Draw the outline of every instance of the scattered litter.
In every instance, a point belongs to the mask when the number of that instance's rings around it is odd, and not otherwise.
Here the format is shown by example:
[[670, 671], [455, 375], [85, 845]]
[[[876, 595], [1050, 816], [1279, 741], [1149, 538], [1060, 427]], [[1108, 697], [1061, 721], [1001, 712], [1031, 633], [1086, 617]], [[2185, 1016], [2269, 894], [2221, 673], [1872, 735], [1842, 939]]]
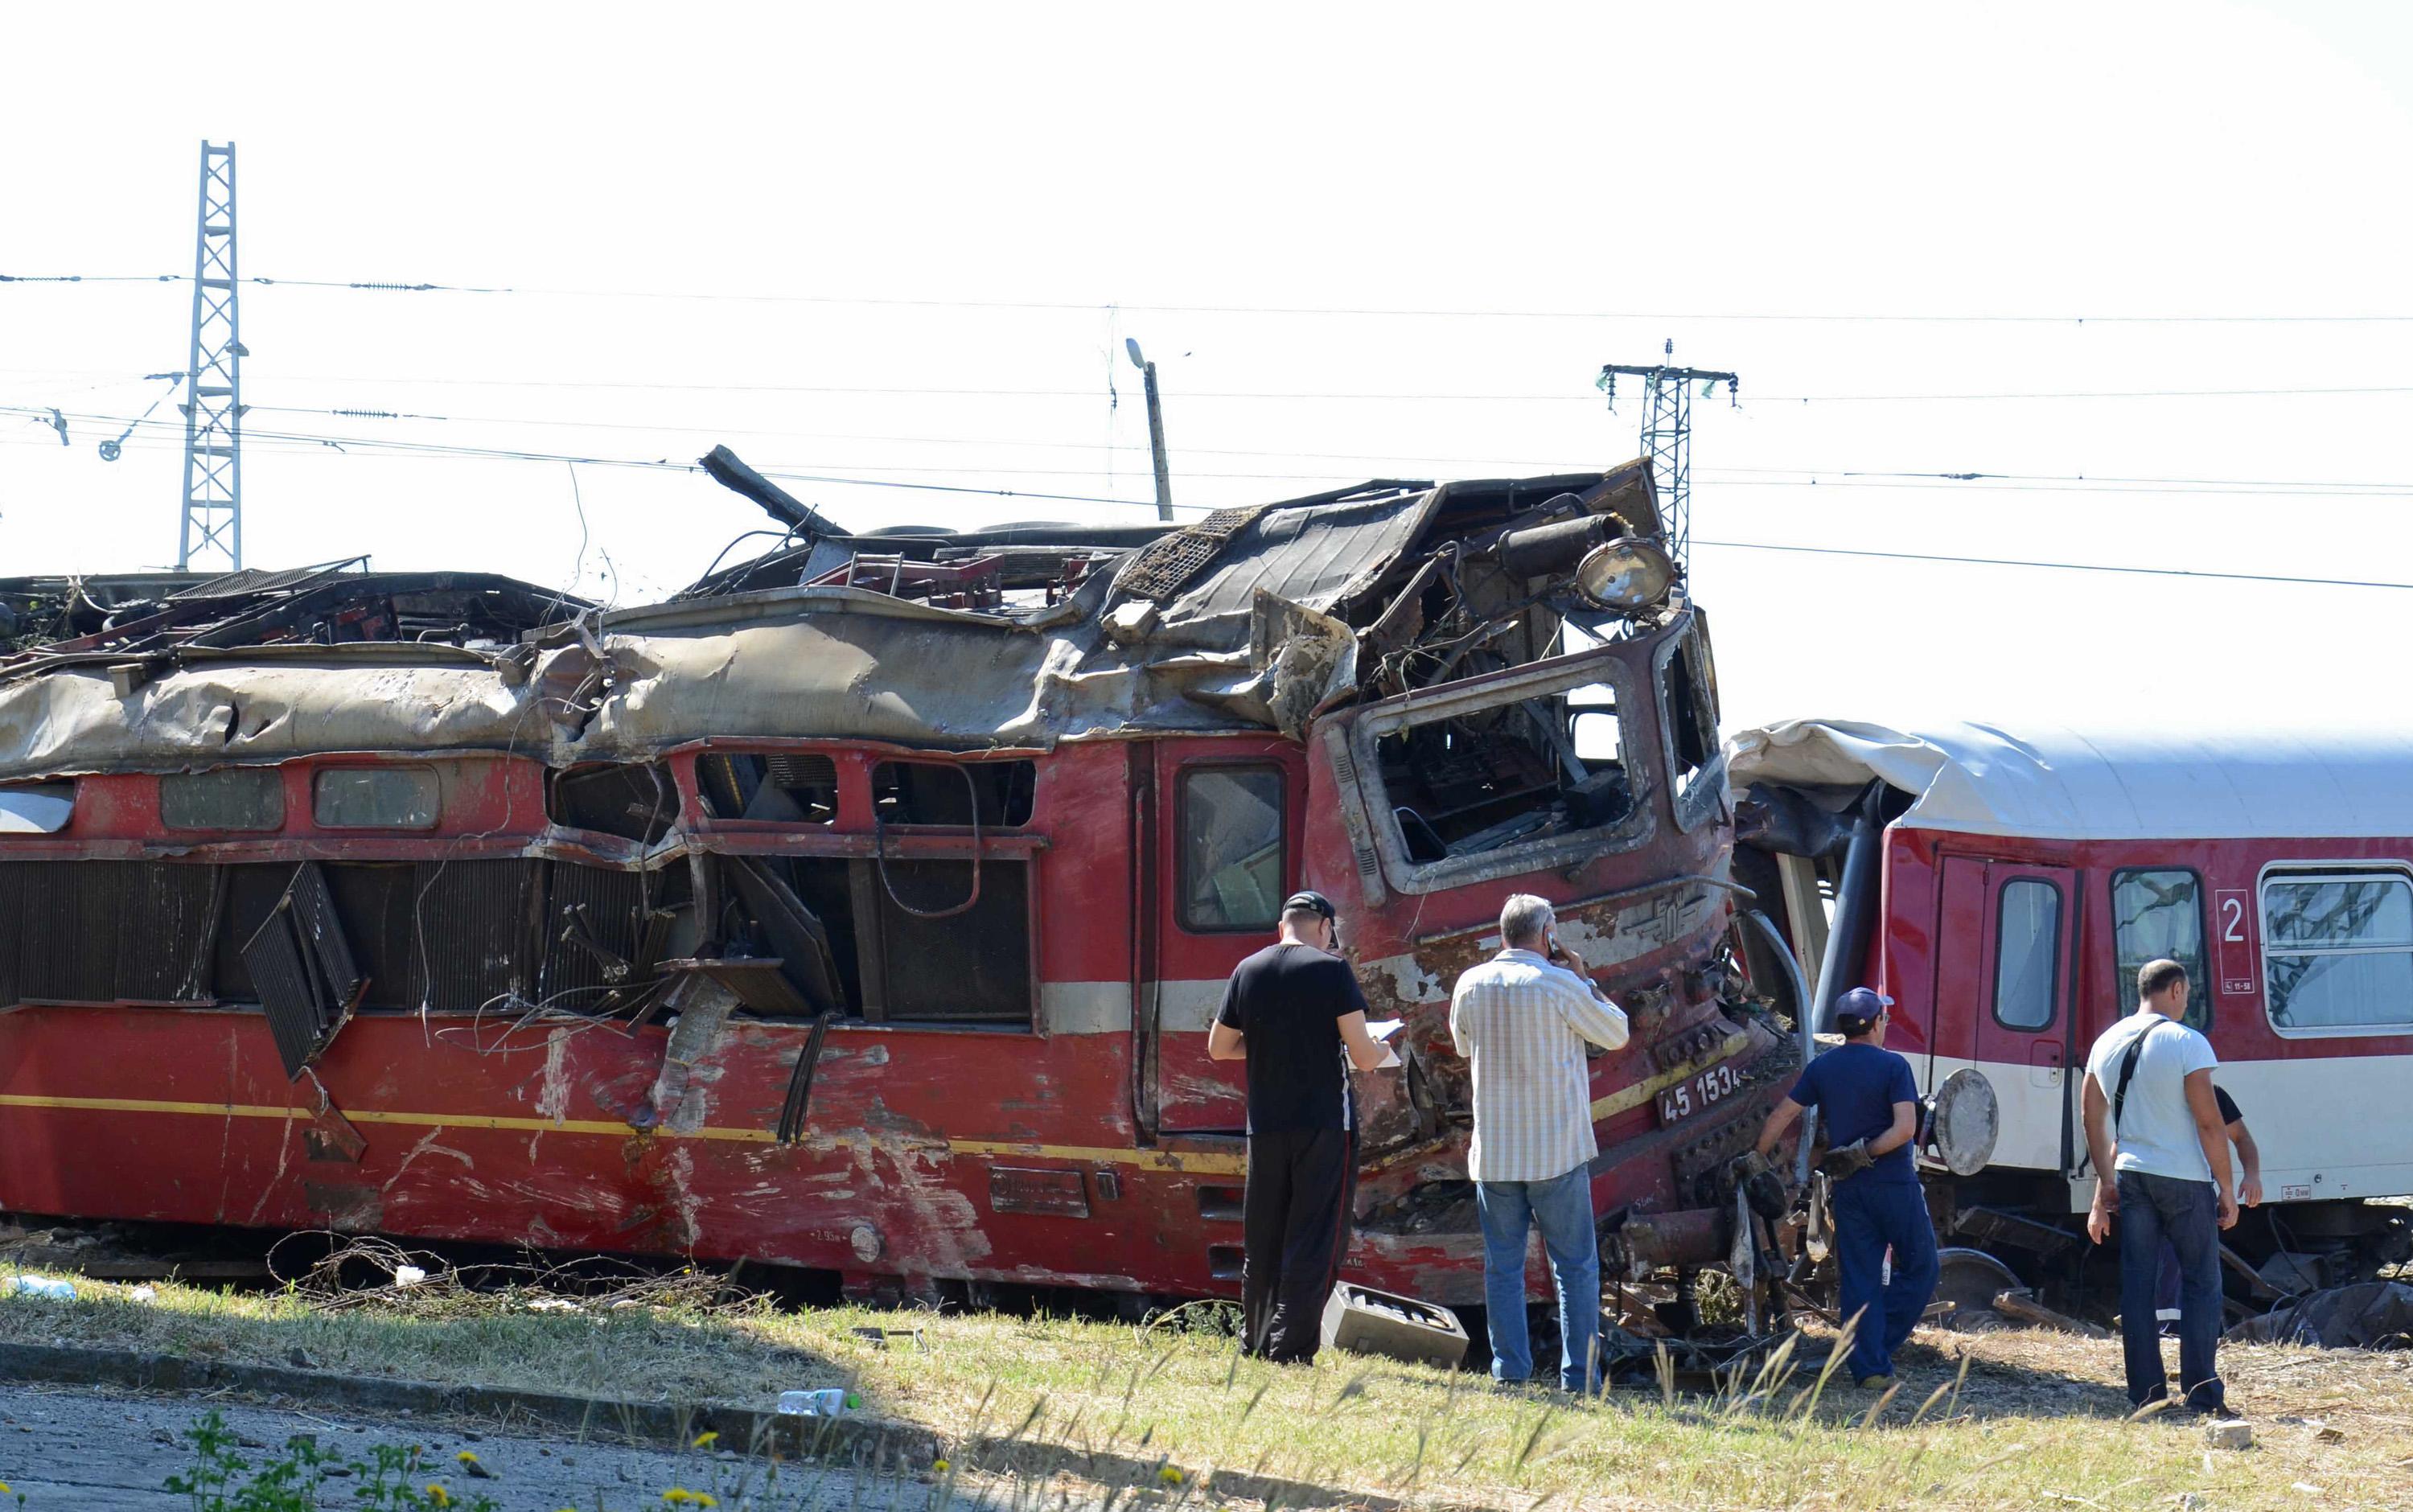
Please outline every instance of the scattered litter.
[[19, 1294], [38, 1296], [62, 1300], [74, 1300], [77, 1295], [72, 1283], [62, 1280], [20, 1275], [15, 1281], [13, 1290]]
[[777, 1412], [780, 1416], [832, 1417], [860, 1407], [860, 1399], [844, 1388], [834, 1387], [813, 1390], [797, 1390], [783, 1392], [778, 1399]]
[[2326, 1444], [2334, 1444], [2343, 1442], [2346, 1436], [2344, 1430], [2335, 1427], [2322, 1424], [2315, 1424], [2314, 1437], [2318, 1442]]
[[154, 1287], [146, 1284], [133, 1287], [127, 1294], [129, 1300], [141, 1302], [148, 1302], [155, 1300], [157, 1295]]
[[2239, 1450], [2252, 1448], [2254, 1442], [2253, 1429], [2249, 1423], [2238, 1420], [2212, 1422], [2206, 1426], [2206, 1438], [2213, 1448]]
[[408, 1264], [402, 1264], [395, 1267], [393, 1273], [393, 1284], [397, 1287], [409, 1287], [423, 1283], [427, 1279], [428, 1273], [422, 1267]]
[[854, 1327], [851, 1331], [855, 1337], [865, 1341], [876, 1349], [886, 1349], [893, 1339], [910, 1338], [915, 1350], [926, 1349], [927, 1343], [922, 1327], [896, 1329], [876, 1327]]
[[2413, 1342], [2413, 1284], [2391, 1281], [2375, 1281], [2317, 1292], [2238, 1325], [2224, 1336], [2229, 1342], [2282, 1342], [2323, 1347], [2382, 1350], [2402, 1349]]
[[544, 1297], [533, 1299], [526, 1304], [529, 1311], [575, 1312], [583, 1311], [575, 1301], [560, 1297]]
[[2080, 1335], [2091, 1339], [2107, 1340], [2112, 1337], [2110, 1332], [2096, 1326], [2050, 1308], [2037, 1301], [2030, 1289], [2003, 1290], [1993, 1298], [1993, 1308], [1997, 1312], [2033, 1324]]
[[2321, 1488], [2306, 1482], [2300, 1481], [2291, 1484], [2291, 1490], [2300, 1494], [2310, 1496], [2317, 1496], [2320, 1494]]

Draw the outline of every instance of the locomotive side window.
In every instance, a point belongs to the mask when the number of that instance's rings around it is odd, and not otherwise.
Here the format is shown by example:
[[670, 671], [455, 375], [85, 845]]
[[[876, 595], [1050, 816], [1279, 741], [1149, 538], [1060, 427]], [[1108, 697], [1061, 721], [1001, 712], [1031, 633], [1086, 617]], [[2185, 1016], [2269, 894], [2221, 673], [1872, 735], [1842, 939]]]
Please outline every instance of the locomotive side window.
[[1698, 626], [1691, 632], [1670, 643], [1663, 651], [1659, 668], [1661, 712], [1666, 737], [1665, 756], [1675, 790], [1675, 807], [1681, 828], [1695, 829], [1709, 812], [1709, 790], [1722, 778], [1713, 675], [1709, 670], [1705, 631]]
[[715, 752], [699, 759], [696, 769], [703, 807], [713, 818], [801, 824], [832, 825], [837, 815], [838, 781], [835, 761], [827, 755], [808, 753], [757, 754]]
[[2281, 874], [2266, 877], [2261, 889], [2267, 1010], [2273, 1028], [2281, 1032], [2402, 1032], [2413, 1026], [2413, 882], [2400, 873]]
[[2138, 1005], [2136, 976], [2139, 967], [2162, 957], [2178, 961], [2186, 969], [2191, 992], [2184, 1021], [2201, 1031], [2209, 1026], [2210, 1009], [2201, 882], [2192, 870], [2173, 868], [2119, 871], [2113, 875], [2111, 893], [2118, 985], [2124, 1011], [2133, 1013]]
[[417, 766], [330, 767], [316, 774], [313, 791], [314, 820], [320, 827], [433, 830], [437, 823], [440, 802], [439, 781], [433, 768]]
[[1268, 765], [1206, 765], [1183, 772], [1180, 795], [1180, 904], [1183, 927], [1195, 932], [1260, 931], [1274, 927], [1284, 896], [1284, 778], [1280, 767]]
[[2006, 1029], [2032, 1030], [2047, 1028], [2054, 1019], [2061, 902], [2060, 891], [2047, 882], [2019, 878], [2004, 884], [1999, 898], [1993, 1015]]
[[1036, 766], [1030, 761], [951, 762], [881, 761], [873, 767], [871, 785], [875, 816], [883, 823], [900, 825], [970, 826], [977, 813], [979, 825], [990, 829], [1021, 827], [1031, 821]]
[[236, 767], [196, 773], [164, 775], [159, 780], [161, 821], [167, 828], [188, 830], [270, 831], [281, 829], [284, 822], [284, 802], [281, 774], [274, 768]]

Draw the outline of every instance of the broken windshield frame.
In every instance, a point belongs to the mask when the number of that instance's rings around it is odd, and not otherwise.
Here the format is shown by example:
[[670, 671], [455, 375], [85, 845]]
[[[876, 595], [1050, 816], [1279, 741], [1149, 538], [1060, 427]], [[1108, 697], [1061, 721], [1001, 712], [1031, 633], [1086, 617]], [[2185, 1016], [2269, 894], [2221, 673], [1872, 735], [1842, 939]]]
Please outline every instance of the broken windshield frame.
[[[1503, 875], [1566, 866], [1637, 848], [1653, 833], [1650, 801], [1657, 781], [1627, 716], [1644, 700], [1638, 647], [1623, 642], [1371, 705], [1354, 721], [1352, 753], [1386, 879], [1401, 893], [1427, 893]], [[1488, 805], [1503, 810], [1522, 801], [1523, 807], [1488, 827], [1529, 823], [1534, 833], [1487, 843], [1484, 831], [1450, 836], [1412, 807], [1415, 793], [1393, 788], [1384, 764], [1402, 765], [1397, 747], [1385, 752], [1389, 738], [1443, 724], [1472, 731], [1474, 719], [1484, 723], [1474, 737], [1518, 747], [1509, 762], [1530, 781], [1521, 792], [1500, 793]], [[1605, 716], [1619, 720], [1618, 761], [1566, 765], [1573, 751], [1572, 719]], [[1569, 731], [1562, 749], [1547, 752], [1537, 749], [1547, 719]], [[1569, 694], [1597, 687], [1607, 688], [1615, 706], [1569, 703]], [[1608, 817], [1579, 823], [1585, 805]], [[1436, 843], [1447, 852], [1433, 858]]]

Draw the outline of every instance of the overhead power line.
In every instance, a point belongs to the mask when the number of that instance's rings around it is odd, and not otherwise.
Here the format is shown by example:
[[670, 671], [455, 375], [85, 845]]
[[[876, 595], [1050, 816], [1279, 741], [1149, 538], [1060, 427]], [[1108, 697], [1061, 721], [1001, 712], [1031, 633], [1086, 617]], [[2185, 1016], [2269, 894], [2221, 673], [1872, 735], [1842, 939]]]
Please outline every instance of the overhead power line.
[[[2393, 482], [2066, 474], [2026, 474], [1735, 467], [1703, 470], [1724, 487], [1903, 488], [1912, 490], [2358, 498], [2413, 497], [2413, 482]], [[866, 443], [1138, 452], [1099, 443], [972, 439], [874, 434], [754, 431], [724, 426], [658, 426], [636, 422], [569, 421], [527, 417], [456, 416], [368, 409], [251, 406], [252, 411], [435, 422], [593, 428], [661, 435], [733, 436]], [[1461, 457], [1382, 453], [1341, 453], [1192, 448], [1181, 454], [1363, 463], [1361, 467], [1310, 471], [1184, 469], [1184, 476], [1215, 480], [1345, 481], [1398, 471], [1400, 464], [1478, 467], [1490, 472], [1576, 470], [1600, 466], [1601, 458]], [[346, 448], [630, 466], [675, 466], [667, 460], [614, 459], [526, 448], [466, 445], [309, 430], [246, 431], [246, 440], [289, 449]], [[851, 463], [779, 464], [816, 471], [1080, 478], [1094, 475], [1095, 466], [1047, 467], [970, 463], [960, 466]], [[141, 437], [178, 422], [121, 415], [69, 411], [65, 418], [86, 423], [126, 427], [131, 438], [119, 438], [128, 450], [144, 446]], [[43, 406], [0, 405], [0, 413], [47, 421], [51, 410]], [[1070, 496], [1087, 502], [1112, 502], [1093, 496]]]
[[[1101, 315], [1111, 312], [1314, 318], [1652, 320], [1790, 323], [2080, 325], [2191, 325], [2413, 323], [2413, 314], [2366, 313], [2332, 314], [2299, 313], [2258, 314], [1895, 313], [1620, 310], [1552, 308], [1277, 304], [1023, 300], [941, 299], [770, 291], [696, 290], [667, 288], [600, 289], [455, 284], [403, 280], [251, 277], [248, 283], [331, 289], [599, 299], [646, 299], [707, 302], [949, 309], [987, 309]], [[92, 283], [175, 282], [188, 274], [0, 274], [0, 283]]]
[[2106, 564], [1992, 557], [1751, 541], [1696, 540], [1695, 545], [1734, 550], [1857, 557], [1873, 559], [2050, 570], [2054, 571], [2309, 586], [2413, 590], [2413, 583], [2379, 580], [2362, 580]]
[[[494, 387], [570, 391], [607, 390], [647, 393], [749, 393], [940, 397], [1069, 398], [1094, 401], [1102, 396], [1098, 389], [822, 385], [769, 383], [691, 383], [658, 381], [322, 374], [293, 374], [264, 381], [376, 384], [392, 387]], [[1739, 405], [1846, 403], [2387, 395], [2413, 393], [2413, 384], [2402, 385], [1908, 393], [1758, 394]], [[1183, 391], [1181, 401], [1207, 400], [1603, 404], [1592, 392], [1445, 393], [1289, 391]], [[87, 370], [0, 369], [4, 371], [70, 377], [90, 377]]]

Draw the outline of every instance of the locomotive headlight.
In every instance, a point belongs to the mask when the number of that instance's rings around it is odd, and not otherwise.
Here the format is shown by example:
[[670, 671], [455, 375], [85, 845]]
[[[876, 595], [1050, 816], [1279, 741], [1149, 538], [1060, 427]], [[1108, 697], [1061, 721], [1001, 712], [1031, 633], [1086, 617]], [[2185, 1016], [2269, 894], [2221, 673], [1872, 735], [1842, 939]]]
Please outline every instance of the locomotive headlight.
[[1603, 609], [1630, 615], [1664, 600], [1675, 581], [1673, 561], [1663, 548], [1646, 541], [1621, 537], [1594, 548], [1582, 558], [1575, 572], [1576, 586], [1585, 599]]

